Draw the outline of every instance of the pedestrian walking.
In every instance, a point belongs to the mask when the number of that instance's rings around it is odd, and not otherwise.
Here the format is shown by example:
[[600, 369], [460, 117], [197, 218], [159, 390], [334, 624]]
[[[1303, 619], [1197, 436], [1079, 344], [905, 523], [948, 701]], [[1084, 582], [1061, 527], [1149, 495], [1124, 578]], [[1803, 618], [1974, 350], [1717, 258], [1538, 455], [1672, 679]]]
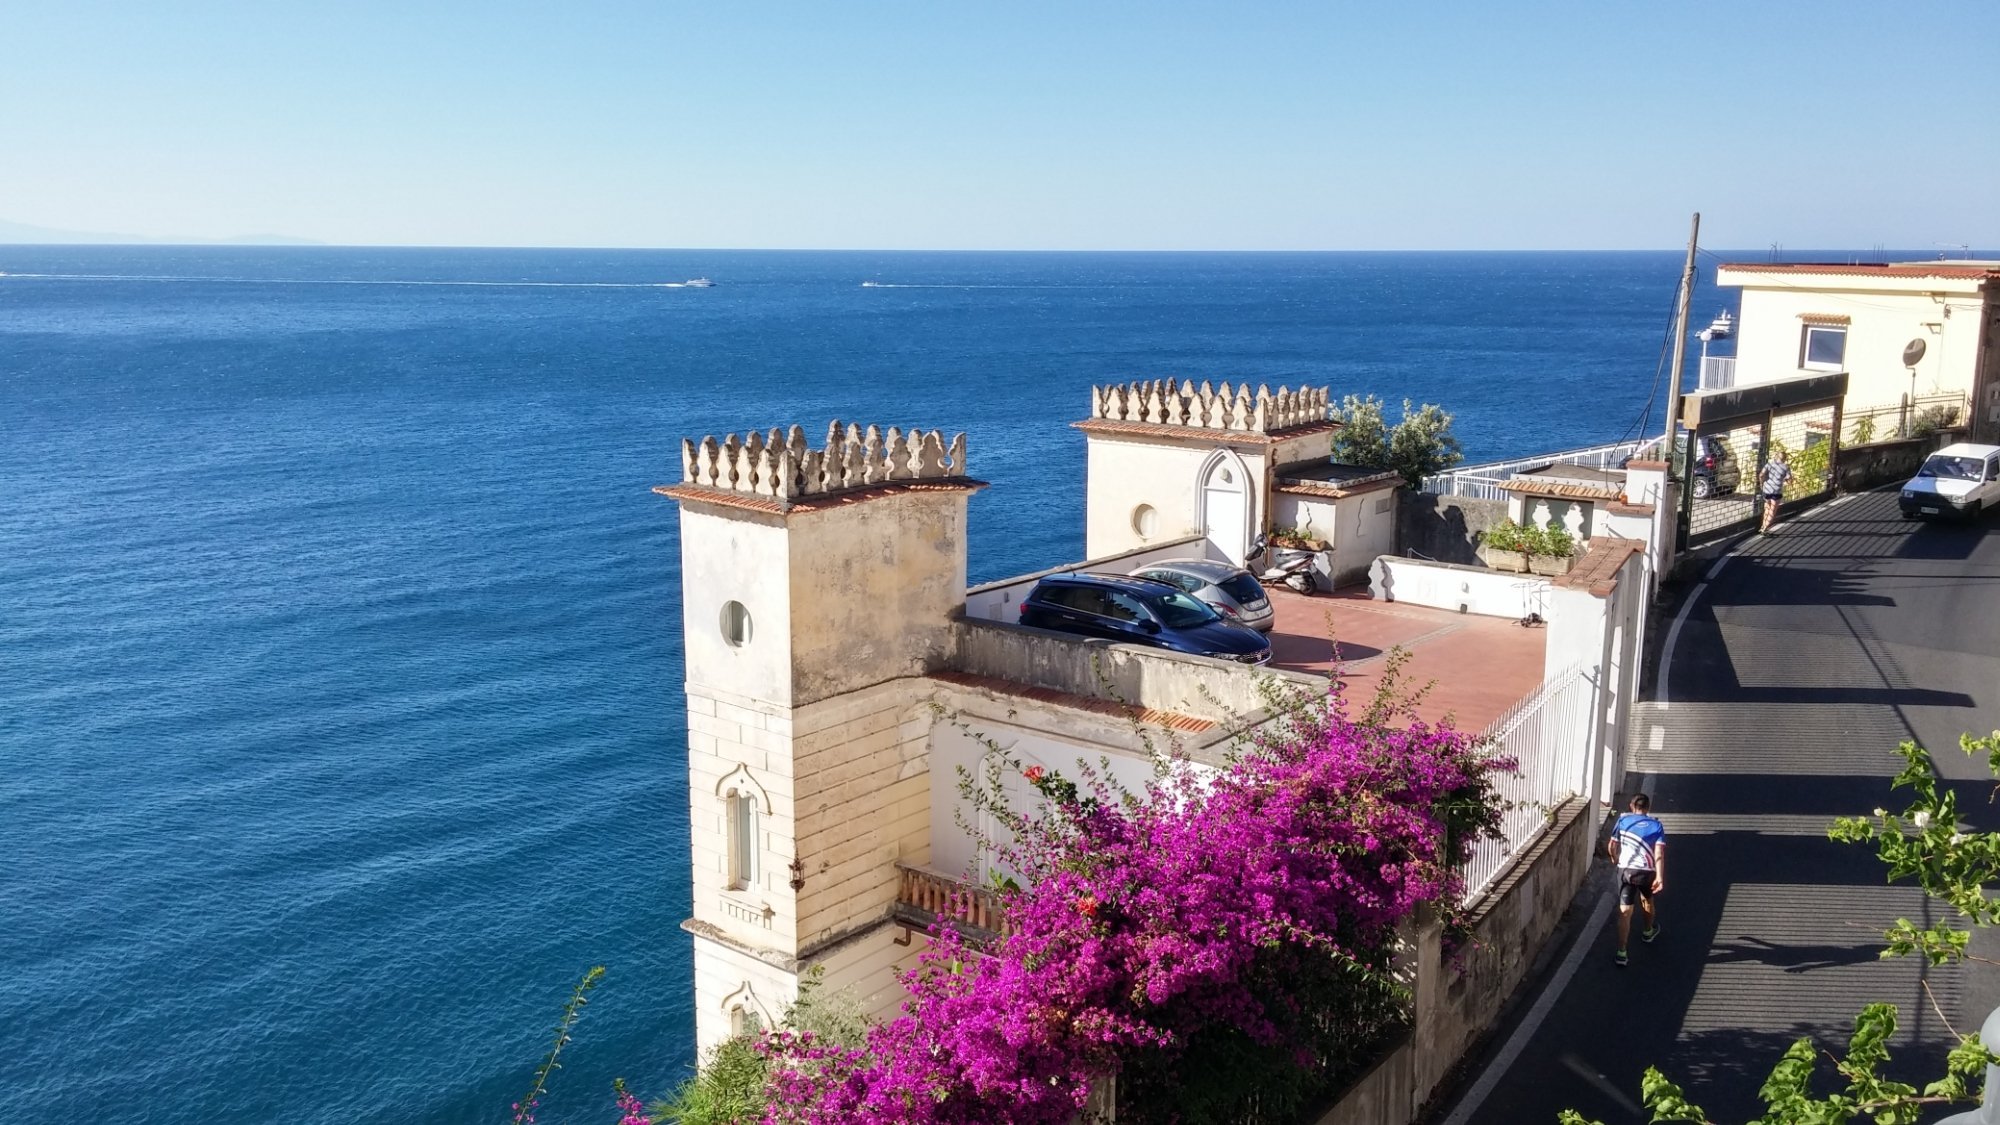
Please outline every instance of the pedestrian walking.
[[1630, 799], [1629, 812], [1618, 818], [1606, 849], [1618, 866], [1619, 917], [1617, 926], [1618, 940], [1615, 962], [1620, 968], [1628, 965], [1628, 943], [1635, 905], [1644, 913], [1645, 928], [1640, 935], [1642, 941], [1652, 943], [1661, 932], [1653, 898], [1664, 889], [1664, 827], [1650, 812], [1650, 798], [1641, 792]]
[[1786, 450], [1780, 447], [1773, 450], [1771, 458], [1766, 462], [1761, 471], [1760, 487], [1763, 508], [1760, 531], [1768, 532], [1774, 526], [1784, 490], [1793, 475]]

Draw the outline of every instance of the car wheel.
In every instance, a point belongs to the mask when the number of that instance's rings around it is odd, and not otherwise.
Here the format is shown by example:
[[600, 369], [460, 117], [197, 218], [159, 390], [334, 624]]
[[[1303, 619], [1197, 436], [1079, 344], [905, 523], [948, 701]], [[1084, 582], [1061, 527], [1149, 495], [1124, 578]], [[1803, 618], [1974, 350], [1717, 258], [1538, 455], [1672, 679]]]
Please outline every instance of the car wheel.
[[1711, 496], [1714, 490], [1713, 483], [1710, 478], [1703, 476], [1698, 476], [1694, 478], [1692, 489], [1694, 498], [1705, 499]]

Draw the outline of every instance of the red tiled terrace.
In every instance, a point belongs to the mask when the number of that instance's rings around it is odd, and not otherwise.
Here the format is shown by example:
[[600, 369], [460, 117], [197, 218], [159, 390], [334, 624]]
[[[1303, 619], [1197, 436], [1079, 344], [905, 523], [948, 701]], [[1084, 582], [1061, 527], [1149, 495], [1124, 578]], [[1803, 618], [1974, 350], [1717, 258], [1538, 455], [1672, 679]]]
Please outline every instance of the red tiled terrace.
[[1416, 711], [1428, 722], [1450, 717], [1459, 729], [1478, 733], [1541, 684], [1544, 670], [1545, 628], [1522, 626], [1513, 620], [1369, 599], [1365, 589], [1307, 596], [1281, 590], [1271, 592], [1277, 622], [1270, 635], [1274, 667], [1324, 675], [1333, 668], [1335, 639], [1344, 658], [1339, 667], [1350, 683], [1351, 698], [1363, 701], [1373, 696], [1391, 649], [1400, 646], [1411, 654], [1402, 672], [1406, 689], [1432, 685]]

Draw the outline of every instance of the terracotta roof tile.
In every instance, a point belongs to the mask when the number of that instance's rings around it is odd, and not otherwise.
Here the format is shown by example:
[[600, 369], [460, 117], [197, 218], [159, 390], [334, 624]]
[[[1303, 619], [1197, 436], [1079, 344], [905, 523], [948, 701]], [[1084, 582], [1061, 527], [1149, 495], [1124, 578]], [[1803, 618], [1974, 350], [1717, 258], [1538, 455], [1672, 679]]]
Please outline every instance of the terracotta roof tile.
[[1618, 501], [1621, 495], [1620, 490], [1532, 476], [1518, 476], [1500, 483], [1499, 487], [1504, 490], [1525, 495], [1605, 501]]
[[1991, 268], [1959, 265], [1924, 265], [1876, 263], [1723, 263], [1718, 269], [1757, 273], [1781, 273], [1844, 276], [1876, 276], [1914, 278], [1979, 279], [2000, 276], [2000, 261], [1996, 261]]
[[1599, 597], [1608, 597], [1615, 589], [1619, 572], [1628, 558], [1644, 550], [1645, 544], [1639, 540], [1599, 536], [1588, 539], [1586, 552], [1575, 560], [1569, 573], [1550, 579], [1553, 585], [1574, 589], [1584, 589]]

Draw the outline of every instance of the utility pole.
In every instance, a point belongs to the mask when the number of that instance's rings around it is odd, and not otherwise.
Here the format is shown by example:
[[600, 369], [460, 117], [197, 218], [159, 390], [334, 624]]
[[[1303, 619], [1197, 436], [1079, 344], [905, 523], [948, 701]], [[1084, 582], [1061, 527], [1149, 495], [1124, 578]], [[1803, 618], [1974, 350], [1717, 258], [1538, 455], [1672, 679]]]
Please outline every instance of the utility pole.
[[[1689, 314], [1696, 275], [1696, 258], [1701, 214], [1694, 213], [1685, 264], [1678, 295], [1667, 403], [1667, 413], [1661, 458], [1671, 466], [1675, 458], [1675, 441], [1678, 429]], [[1695, 442], [1690, 434], [1687, 451], [1682, 460], [1683, 511], [1687, 511], [1692, 489], [1691, 465], [1693, 461]], [[1663, 494], [1655, 504], [1655, 544], [1663, 542], [1666, 514]], [[1671, 469], [1667, 479], [1673, 479]]]

